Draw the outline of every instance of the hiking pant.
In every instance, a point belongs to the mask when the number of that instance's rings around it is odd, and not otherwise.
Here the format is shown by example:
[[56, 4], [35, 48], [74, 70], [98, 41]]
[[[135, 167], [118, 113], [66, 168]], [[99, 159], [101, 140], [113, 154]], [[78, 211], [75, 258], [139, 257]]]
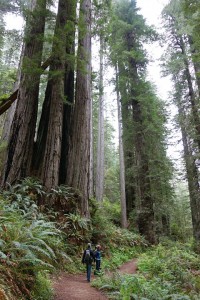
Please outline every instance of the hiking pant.
[[98, 270], [99, 272], [100, 268], [100, 263], [101, 261], [100, 260], [96, 260], [96, 270]]
[[90, 282], [91, 275], [91, 271], [92, 265], [90, 264], [86, 264], [87, 276], [87, 281]]

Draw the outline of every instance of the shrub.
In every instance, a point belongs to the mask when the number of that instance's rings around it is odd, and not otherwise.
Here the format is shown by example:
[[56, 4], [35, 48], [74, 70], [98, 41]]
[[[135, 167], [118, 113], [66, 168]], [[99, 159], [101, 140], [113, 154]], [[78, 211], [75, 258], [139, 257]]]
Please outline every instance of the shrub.
[[44, 272], [39, 272], [37, 273], [34, 285], [33, 290], [31, 293], [32, 296], [34, 300], [49, 300], [53, 299], [53, 290], [51, 281], [48, 273], [43, 271]]
[[21, 209], [16, 210], [1, 198], [0, 209], [1, 213], [0, 218], [0, 260], [1, 264], [0, 273], [0, 283], [4, 286], [11, 286], [11, 291], [14, 296], [23, 298], [24, 294], [28, 299], [31, 298], [30, 290], [34, 287], [35, 278], [40, 271], [47, 270], [53, 271], [59, 264], [59, 260], [63, 262], [68, 258], [63, 251], [64, 247], [62, 239], [62, 232], [56, 228], [53, 222], [46, 221], [43, 219], [31, 219], [27, 218], [27, 214], [22, 213]]

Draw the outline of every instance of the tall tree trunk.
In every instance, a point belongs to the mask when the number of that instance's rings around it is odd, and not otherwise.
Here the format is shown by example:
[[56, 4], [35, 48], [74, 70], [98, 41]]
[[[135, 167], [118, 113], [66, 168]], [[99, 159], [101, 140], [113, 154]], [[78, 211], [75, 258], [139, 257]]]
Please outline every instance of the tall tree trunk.
[[[151, 244], [155, 244], [156, 242], [155, 228], [154, 213], [154, 208], [153, 210], [154, 203], [151, 192], [150, 174], [149, 165], [149, 160], [145, 136], [145, 128], [142, 112], [141, 104], [138, 98], [137, 86], [139, 85], [140, 80], [138, 74], [137, 64], [134, 58], [130, 57], [129, 60], [129, 66], [131, 81], [131, 85], [130, 92], [132, 99], [131, 104], [132, 104], [133, 130], [133, 137], [134, 139], [133, 144], [135, 148], [135, 156], [136, 178], [136, 199], [137, 219], [137, 223], [139, 231], [147, 240]], [[127, 44], [130, 52], [134, 48], [134, 41], [132, 37], [132, 32], [127, 32]]]
[[136, 196], [135, 187], [136, 185], [134, 175], [132, 171], [130, 170], [134, 164], [134, 159], [135, 153], [132, 142], [132, 130], [133, 126], [132, 113], [129, 109], [130, 104], [128, 99], [129, 97], [127, 92], [128, 88], [128, 87], [124, 84], [123, 79], [121, 83], [119, 78], [124, 76], [125, 70], [123, 65], [119, 60], [118, 65], [118, 72], [119, 76], [118, 84], [119, 90], [123, 98], [121, 102], [121, 113], [123, 129], [123, 143], [124, 153], [125, 175], [125, 188], [126, 198], [127, 216], [128, 216], [135, 210], [136, 206]]
[[184, 58], [183, 59], [185, 67], [185, 72], [186, 78], [188, 85], [189, 96], [191, 107], [193, 118], [194, 126], [196, 133], [195, 140], [198, 146], [199, 154], [200, 152], [200, 118], [198, 109], [196, 101], [196, 96], [194, 91], [192, 82], [192, 78], [189, 67], [189, 63], [186, 54], [184, 42], [182, 37], [180, 37], [180, 47]]
[[[90, 161], [89, 182], [89, 198], [93, 198], [94, 196], [94, 167], [93, 169], [94, 161], [94, 157], [93, 140], [93, 120], [92, 116], [91, 116], [90, 121]], [[92, 115], [93, 110], [92, 91], [91, 89], [91, 105], [90, 109], [91, 111], [91, 115]], [[92, 85], [92, 82], [91, 83]]]
[[[59, 172], [59, 179], [56, 179], [52, 186], [65, 182], [66, 172], [66, 160], [68, 143], [69, 125], [70, 119], [71, 103], [73, 103], [74, 77], [74, 45], [75, 23], [75, 19], [76, 1], [69, 1], [71, 0], [59, 3], [55, 32], [54, 34], [55, 38], [55, 41], [53, 45], [50, 63], [50, 68], [46, 91], [39, 124], [35, 146], [35, 157], [32, 163], [33, 170], [36, 175], [41, 178], [44, 176], [43, 169], [44, 159], [46, 159], [46, 164], [48, 159], [45, 155], [45, 151], [52, 146], [47, 146], [47, 134], [50, 139], [50, 117], [52, 122], [58, 122], [54, 128], [54, 129], [59, 131], [57, 138], [58, 138], [58, 147], [62, 146], [61, 150], [57, 149], [55, 153], [57, 152], [55, 159], [56, 159], [60, 166], [56, 172]], [[53, 100], [54, 96], [59, 98], [58, 103], [59, 110], [58, 111], [58, 116], [56, 116], [57, 112], [54, 110], [57, 101], [56, 99]], [[61, 143], [60, 136], [60, 130], [62, 130], [62, 145], [59, 144]], [[55, 116], [50, 115], [50, 111], [55, 111]], [[60, 86], [58, 93], [53, 91], [59, 87]], [[63, 114], [62, 121], [61, 120], [61, 114]], [[61, 156], [63, 161], [61, 165]]]
[[119, 149], [120, 177], [120, 189], [121, 217], [121, 224], [122, 228], [127, 228], [127, 214], [126, 203], [125, 184], [125, 172], [124, 153], [122, 135], [122, 121], [121, 110], [120, 101], [119, 86], [118, 82], [119, 82], [118, 74], [118, 70], [117, 65], [115, 70], [116, 74], [116, 88], [117, 100], [118, 116], [118, 120], [119, 140]]
[[96, 179], [96, 198], [98, 202], [102, 202], [103, 200], [104, 184], [104, 100], [103, 79], [103, 57], [104, 43], [102, 34], [100, 34], [100, 68], [99, 89], [99, 105], [98, 126], [98, 132], [97, 153], [97, 158]]
[[18, 101], [14, 117], [11, 128], [11, 132], [8, 145], [7, 157], [2, 182], [3, 186], [7, 182], [11, 183], [26, 176], [30, 175], [31, 159], [32, 155], [37, 115], [40, 74], [39, 70], [40, 70], [42, 55], [46, 10], [46, 0], [37, 0], [33, 12], [30, 17], [27, 28], [23, 61], [22, 67], [23, 66], [18, 94]]
[[192, 60], [194, 68], [195, 73], [196, 81], [197, 84], [199, 97], [200, 97], [200, 64], [197, 58], [199, 54], [199, 50], [198, 52], [196, 48], [195, 47], [195, 43], [194, 45], [193, 39], [190, 35], [188, 38], [188, 39], [190, 47], [190, 48], [192, 55]]
[[77, 0], [68, 1], [67, 6], [67, 22], [66, 24], [69, 28], [67, 35], [67, 42], [66, 53], [67, 55], [65, 67], [64, 92], [64, 94], [66, 99], [66, 103], [64, 103], [63, 121], [62, 142], [61, 156], [60, 171], [60, 183], [63, 184], [66, 182], [67, 170], [67, 161], [69, 145], [69, 138], [71, 129], [70, 128], [72, 110], [74, 103], [74, 79], [75, 57], [75, 30], [76, 10]]
[[89, 218], [89, 210], [88, 201], [90, 190], [90, 160], [91, 126], [91, 0], [82, 0], [80, 4], [79, 38], [78, 45], [78, 57], [77, 68], [76, 89], [75, 102], [72, 123], [72, 132], [70, 140], [69, 151], [67, 177], [67, 184], [78, 189], [81, 193], [82, 198], [81, 207], [81, 214]]
[[191, 214], [192, 216], [193, 233], [194, 239], [199, 242], [200, 240], [200, 191], [199, 180], [198, 171], [197, 167], [195, 163], [195, 159], [193, 155], [188, 142], [188, 138], [187, 129], [184, 123], [187, 118], [184, 111], [183, 105], [180, 100], [177, 96], [176, 101], [178, 107], [179, 117], [179, 122], [181, 129], [183, 146], [185, 163], [186, 167], [186, 171], [188, 183], [188, 187], [190, 199]]
[[45, 187], [49, 190], [56, 187], [59, 183], [60, 160], [61, 156], [62, 131], [63, 127], [63, 113], [64, 91], [64, 80], [66, 57], [66, 26], [68, 7], [68, 1], [64, 0], [59, 0], [58, 7], [58, 12], [56, 22], [55, 32], [54, 37], [55, 37], [52, 50], [53, 56], [53, 61], [51, 66], [52, 76], [48, 88], [50, 87], [48, 96], [50, 104], [49, 109], [49, 114], [48, 125], [45, 148], [44, 155], [44, 159], [42, 165], [42, 171], [41, 175], [42, 181]]
[[153, 201], [151, 193], [151, 187], [149, 173], [148, 159], [145, 142], [145, 138], [143, 130], [143, 123], [140, 104], [137, 100], [133, 100], [132, 103], [133, 109], [134, 127], [135, 135], [134, 142], [136, 155], [135, 160], [136, 158], [137, 186], [136, 190], [137, 208], [137, 222], [140, 233], [145, 236], [145, 237], [151, 244], [155, 244], [156, 241], [155, 232]]
[[[6, 115], [3, 128], [1, 140], [3, 142], [8, 142], [9, 137], [12, 123], [14, 116], [17, 104], [17, 100], [15, 100], [10, 107], [7, 112]], [[13, 92], [14, 92], [19, 89], [20, 79], [21, 78], [22, 62], [24, 55], [24, 45], [25, 47], [24, 41], [23, 43], [20, 56], [20, 60], [18, 65], [17, 78], [15, 84], [14, 82]], [[34, 9], [36, 2], [35, 4], [35, 0], [31, 0], [30, 6], [29, 8], [30, 10]], [[18, 92], [17, 93], [18, 95]]]

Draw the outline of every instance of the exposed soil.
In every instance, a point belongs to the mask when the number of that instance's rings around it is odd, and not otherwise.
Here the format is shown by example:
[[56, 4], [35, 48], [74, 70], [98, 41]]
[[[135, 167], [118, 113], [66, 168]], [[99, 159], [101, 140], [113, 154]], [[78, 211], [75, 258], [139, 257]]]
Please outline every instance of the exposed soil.
[[[99, 291], [92, 287], [91, 287], [90, 283], [87, 282], [86, 278], [86, 274], [76, 275], [70, 275], [66, 273], [60, 273], [58, 277], [54, 278], [54, 282], [53, 286], [54, 286], [55, 295], [54, 300], [107, 300], [108, 298]], [[137, 267], [136, 263], [136, 259], [134, 259], [122, 265], [119, 269], [119, 273], [125, 274], [131, 274], [136, 273]], [[91, 282], [93, 278], [94, 280], [94, 275], [91, 276]]]

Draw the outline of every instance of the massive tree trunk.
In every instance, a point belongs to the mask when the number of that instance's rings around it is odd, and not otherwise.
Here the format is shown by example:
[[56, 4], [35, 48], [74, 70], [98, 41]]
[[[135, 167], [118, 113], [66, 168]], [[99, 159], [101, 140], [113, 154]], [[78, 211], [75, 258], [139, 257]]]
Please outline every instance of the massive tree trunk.
[[96, 179], [96, 198], [98, 202], [102, 202], [103, 200], [104, 184], [104, 100], [103, 79], [103, 53], [104, 43], [102, 34], [100, 34], [100, 64], [99, 93], [99, 104], [98, 125], [98, 131], [97, 152], [97, 158]]
[[[55, 31], [54, 35], [55, 39], [52, 50], [49, 75], [39, 126], [37, 134], [37, 139], [35, 145], [35, 157], [33, 161], [33, 168], [34, 172], [38, 177], [43, 178], [45, 185], [47, 185], [49, 189], [57, 184], [65, 182], [66, 174], [66, 162], [68, 143], [69, 128], [71, 108], [73, 102], [74, 84], [74, 47], [75, 21], [76, 1], [72, 1], [60, 1], [59, 5]], [[51, 175], [47, 183], [45, 173], [50, 171]], [[55, 144], [51, 137], [52, 132], [54, 136], [53, 139], [57, 139], [57, 144]], [[48, 167], [48, 155], [51, 155], [51, 161]], [[61, 157], [63, 161], [61, 165]], [[46, 172], [44, 169], [43, 169], [45, 165]], [[52, 142], [54, 145], [50, 146]], [[53, 155], [52, 150], [55, 151]], [[51, 126], [55, 126], [52, 129]]]
[[60, 178], [59, 182], [63, 185], [66, 181], [67, 169], [67, 160], [69, 144], [70, 127], [72, 110], [74, 102], [74, 78], [75, 56], [75, 31], [76, 9], [76, 0], [68, 1], [67, 6], [67, 21], [66, 25], [69, 29], [67, 33], [67, 39], [66, 54], [67, 54], [65, 67], [64, 90], [64, 94], [66, 99], [66, 103], [64, 103], [63, 121], [62, 142], [61, 156], [60, 173]]
[[9, 137], [7, 156], [2, 182], [3, 186], [7, 182], [11, 183], [26, 176], [30, 175], [31, 159], [32, 155], [37, 115], [40, 74], [41, 74], [40, 69], [42, 56], [44, 29], [45, 25], [46, 5], [46, 0], [37, 0], [34, 7], [33, 12], [29, 17], [26, 35], [25, 36], [25, 45], [20, 84], [18, 94], [18, 100], [14, 117], [12, 124], [10, 138]]
[[121, 217], [121, 224], [122, 228], [127, 228], [127, 215], [126, 202], [125, 183], [125, 172], [124, 153], [122, 135], [122, 124], [121, 107], [120, 102], [119, 85], [118, 80], [119, 82], [118, 75], [118, 70], [117, 65], [115, 70], [116, 74], [116, 90], [117, 98], [118, 116], [118, 120], [119, 140], [119, 149], [120, 177], [120, 189]]
[[71, 186], [78, 189], [81, 193], [82, 198], [81, 209], [81, 214], [89, 218], [89, 210], [88, 201], [90, 190], [90, 160], [91, 126], [91, 52], [91, 0], [82, 0], [80, 4], [79, 38], [78, 43], [78, 57], [77, 68], [76, 89], [75, 102], [72, 123], [72, 130], [69, 147], [68, 167], [67, 174], [67, 179], [66, 183]]
[[52, 50], [53, 61], [50, 68], [52, 77], [47, 88], [47, 92], [46, 97], [49, 98], [48, 101], [50, 103], [49, 108], [48, 126], [44, 153], [44, 157], [42, 165], [41, 179], [45, 187], [49, 190], [56, 187], [59, 183], [60, 160], [61, 156], [61, 152], [63, 117], [64, 87], [65, 61], [66, 63], [66, 25], [67, 17], [68, 1], [64, 0], [59, 0], [58, 7], [58, 11], [55, 30], [53, 47]]

